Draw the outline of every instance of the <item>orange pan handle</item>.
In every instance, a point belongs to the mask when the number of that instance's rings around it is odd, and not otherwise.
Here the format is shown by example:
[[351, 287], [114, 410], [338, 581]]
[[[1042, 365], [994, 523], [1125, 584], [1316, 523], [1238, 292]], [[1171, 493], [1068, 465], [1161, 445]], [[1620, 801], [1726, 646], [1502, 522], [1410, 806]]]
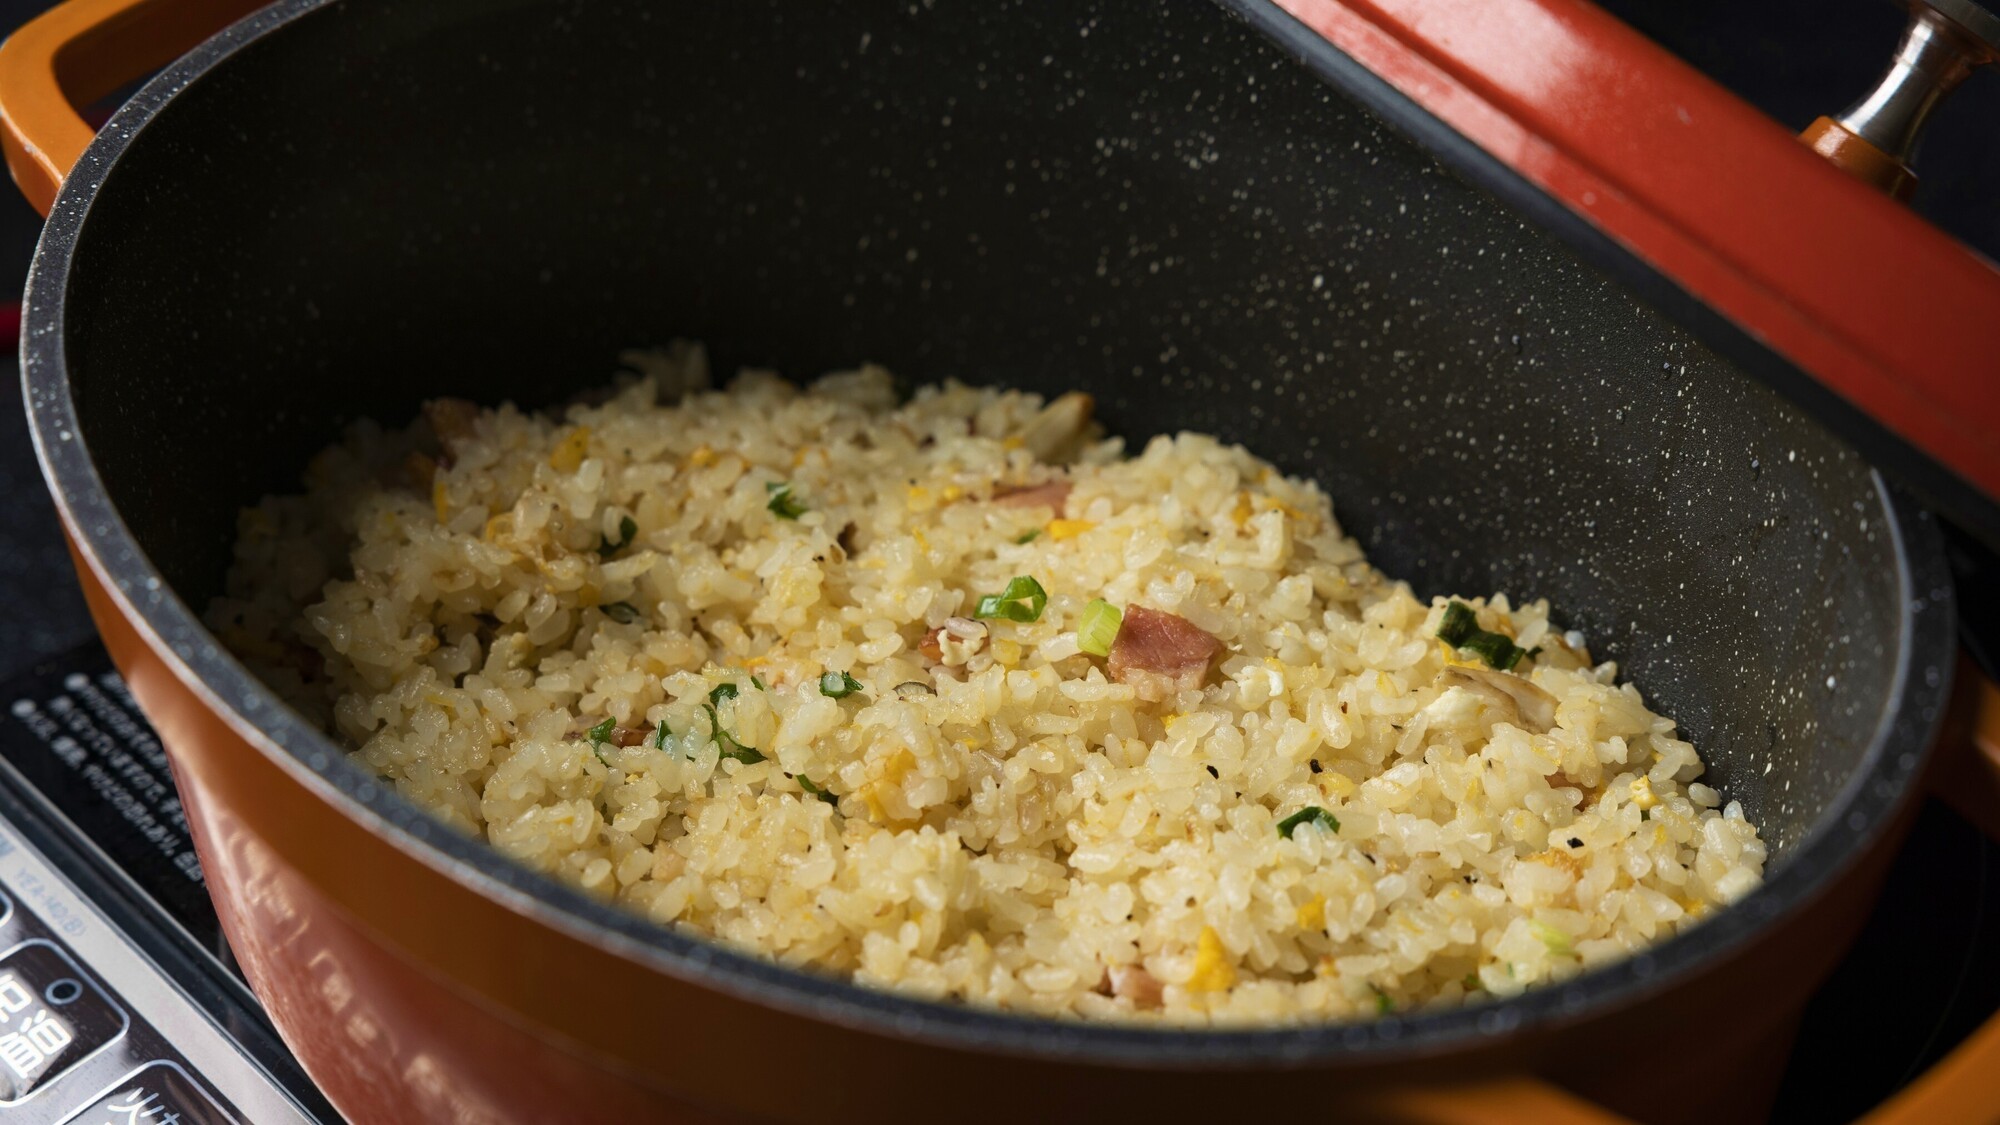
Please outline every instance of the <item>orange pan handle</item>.
[[1430, 1088], [1413, 1088], [1391, 1092], [1368, 1102], [1365, 1119], [1409, 1125], [1517, 1125], [1526, 1121], [1539, 1125], [1630, 1125], [1628, 1119], [1546, 1081], [1528, 1076], [1511, 1076], [1480, 1082]]
[[1889, 154], [1829, 116], [1820, 116], [1800, 134], [1800, 140], [1835, 166], [1901, 200], [1907, 200], [1915, 189], [1916, 177], [1904, 160]]
[[[1969, 660], [1961, 657], [1951, 706], [1933, 775], [1933, 791], [1993, 839], [2000, 842], [2000, 689]], [[1864, 1119], [1864, 1125], [1927, 1125], [1934, 1122], [2000, 1122], [2000, 1013], [1996, 1013], [1940, 1062]]]
[[1802, 141], [1837, 167], [1899, 199], [1908, 199], [1917, 181], [1908, 164], [1923, 126], [1934, 107], [1974, 70], [2000, 57], [2000, 20], [1973, 0], [1902, 0], [1911, 13], [1892, 62], [1874, 88], [1838, 117], [1820, 116], [1799, 136]]
[[261, 0], [68, 0], [25, 25], [0, 44], [0, 144], [15, 181], [31, 204], [43, 215], [49, 214], [63, 181], [95, 135], [79, 110], [165, 65], [237, 19], [261, 6]]

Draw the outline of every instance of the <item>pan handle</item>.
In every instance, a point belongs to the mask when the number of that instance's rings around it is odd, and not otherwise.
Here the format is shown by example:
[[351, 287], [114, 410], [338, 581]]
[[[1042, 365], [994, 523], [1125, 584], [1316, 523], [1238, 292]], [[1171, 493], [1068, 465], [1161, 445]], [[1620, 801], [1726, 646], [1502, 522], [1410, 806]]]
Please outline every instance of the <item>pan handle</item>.
[[1909, 165], [1919, 136], [1932, 109], [1975, 69], [2000, 57], [2000, 20], [1973, 0], [1904, 0], [1911, 14], [1891, 65], [1871, 91], [1838, 117], [1819, 116], [1799, 138], [1835, 165], [1899, 199], [1908, 199], [1917, 180]]
[[17, 185], [39, 213], [48, 214], [64, 180], [95, 135], [79, 110], [165, 65], [261, 4], [261, 0], [68, 0], [18, 29], [0, 45], [0, 146]]
[[[1961, 657], [1951, 705], [1933, 773], [1932, 791], [1993, 839], [2000, 842], [2000, 688], [1968, 659]], [[1939, 1121], [2000, 1122], [2000, 1013], [1995, 1013], [1941, 1061], [1861, 1121], [1863, 1125], [1921, 1125]]]
[[1628, 1119], [1544, 1080], [1528, 1076], [1511, 1076], [1461, 1085], [1409, 1088], [1390, 1092], [1368, 1104], [1366, 1119], [1409, 1125], [1515, 1125], [1524, 1121], [1538, 1125], [1631, 1125]]

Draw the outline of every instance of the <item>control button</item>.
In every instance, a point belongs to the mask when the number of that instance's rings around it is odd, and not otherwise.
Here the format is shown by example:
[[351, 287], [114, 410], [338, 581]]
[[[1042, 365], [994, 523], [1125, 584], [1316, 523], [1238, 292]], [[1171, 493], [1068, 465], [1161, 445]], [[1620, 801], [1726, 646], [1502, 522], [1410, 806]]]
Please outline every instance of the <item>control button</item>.
[[19, 1101], [124, 1033], [128, 1017], [112, 1000], [88, 980], [66, 953], [48, 942], [36, 940], [18, 946], [0, 958], [0, 1105]]
[[173, 1062], [155, 1061], [139, 1069], [79, 1113], [65, 1119], [62, 1125], [238, 1125], [237, 1119], [225, 1111]]

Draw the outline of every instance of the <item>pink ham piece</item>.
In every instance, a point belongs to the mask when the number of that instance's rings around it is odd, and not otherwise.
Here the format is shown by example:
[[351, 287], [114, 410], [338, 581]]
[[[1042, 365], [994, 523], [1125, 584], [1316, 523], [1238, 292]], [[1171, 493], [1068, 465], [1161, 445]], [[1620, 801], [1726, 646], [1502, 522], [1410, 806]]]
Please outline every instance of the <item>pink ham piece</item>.
[[441, 451], [440, 463], [448, 467], [453, 463], [456, 446], [473, 436], [477, 417], [480, 411], [477, 405], [467, 400], [456, 398], [441, 398], [427, 401], [422, 405], [422, 411], [440, 445]]
[[1062, 515], [1066, 501], [1073, 488], [1071, 481], [1057, 479], [1038, 485], [1022, 487], [1003, 487], [994, 494], [993, 503], [1006, 507], [1026, 508], [1033, 507], [1048, 507], [1058, 516]]
[[1108, 655], [1108, 672], [1113, 679], [1132, 685], [1141, 699], [1157, 703], [1181, 691], [1199, 688], [1206, 678], [1210, 663], [1222, 647], [1217, 638], [1177, 615], [1133, 605], [1126, 608], [1121, 626]]
[[1111, 995], [1131, 1001], [1135, 1007], [1142, 1010], [1160, 1008], [1163, 996], [1163, 985], [1142, 966], [1112, 966], [1106, 973], [1106, 983]]

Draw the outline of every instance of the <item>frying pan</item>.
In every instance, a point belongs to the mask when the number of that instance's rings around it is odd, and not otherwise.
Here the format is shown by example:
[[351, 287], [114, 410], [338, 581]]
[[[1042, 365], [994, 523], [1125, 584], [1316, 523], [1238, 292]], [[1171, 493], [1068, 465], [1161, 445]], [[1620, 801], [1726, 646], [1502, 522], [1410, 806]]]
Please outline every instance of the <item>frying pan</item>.
[[[1602, 1120], [1580, 1094], [1659, 1121], [1756, 1113], [1753, 1071], [1864, 916], [1924, 772], [1954, 676], [1953, 603], [1935, 519], [1872, 467], [1881, 461], [1977, 527], [1984, 451], [1952, 444], [1953, 377], [1986, 354], [1948, 313], [2000, 309], [1993, 270], [1584, 5], [1534, 0], [1429, 6], [1465, 22], [1425, 30], [1423, 4], [1260, 3], [606, 3], [281, 0], [204, 39], [249, 6], [224, 0], [75, 0], [0, 50], [0, 111], [15, 177], [50, 217], [30, 276], [22, 354], [32, 428], [99, 629], [169, 749], [225, 933], [272, 1018], [328, 1098], [355, 1121], [1086, 1119], [1297, 1113], [1433, 1120]], [[1418, 589], [1547, 596], [1682, 725], [1773, 846], [1767, 883], [1738, 905], [1638, 956], [1515, 999], [1357, 1023], [1234, 1031], [1074, 1025], [905, 999], [782, 968], [645, 923], [513, 864], [404, 803], [258, 684], [197, 622], [225, 572], [238, 507], [295, 485], [307, 457], [359, 416], [398, 421], [438, 394], [545, 406], [602, 377], [620, 348], [682, 336], [706, 339], [717, 361], [807, 373], [868, 358], [921, 381], [951, 376], [1041, 390], [1090, 389], [1114, 432], [1205, 429], [1319, 481], [1380, 566]], [[1925, 302], [1855, 284], [1851, 248], [1951, 285]], [[1907, 1094], [1902, 1113], [1976, 1103], [1979, 1054]], [[93, 137], [72, 109], [166, 63]], [[1746, 177], [1736, 191], [1675, 192], [1673, 180], [1726, 160]], [[1806, 260], [1769, 263], [1723, 245], [1730, 223]], [[1879, 299], [1930, 337], [1917, 353], [1861, 305]], [[1506, 64], [1499, 40], [1543, 51], [1541, 72]], [[1630, 173], [1671, 162], [1662, 203]], [[1847, 245], [1799, 233], [1829, 220], [1857, 227]], [[1662, 104], [1699, 123], [1687, 138], [1656, 124]], [[1968, 728], [1997, 697], [1961, 691]], [[1866, 401], [1870, 380], [1897, 388], [1899, 406]], [[1964, 757], [1962, 797], [1992, 782]]]

